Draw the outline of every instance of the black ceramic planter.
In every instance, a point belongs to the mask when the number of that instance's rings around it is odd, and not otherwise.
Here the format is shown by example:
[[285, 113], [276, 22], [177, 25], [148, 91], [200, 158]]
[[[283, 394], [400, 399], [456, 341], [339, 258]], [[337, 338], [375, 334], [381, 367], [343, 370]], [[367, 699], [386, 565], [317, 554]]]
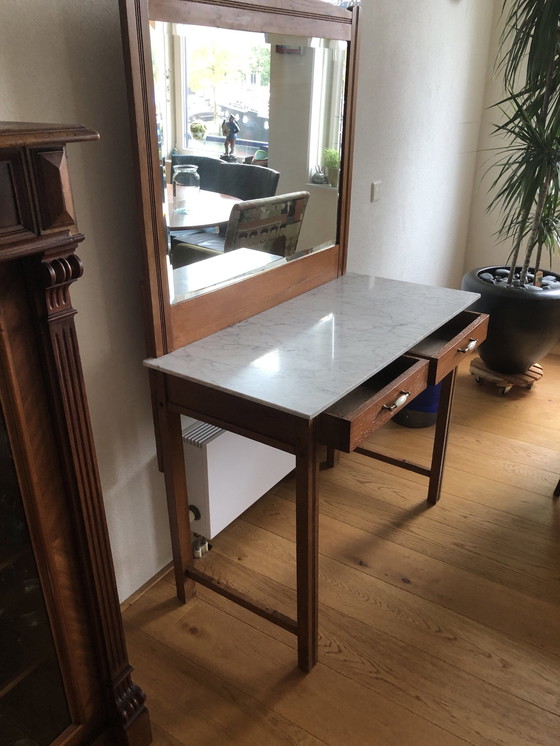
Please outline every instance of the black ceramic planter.
[[[481, 279], [480, 275], [486, 272], [492, 274], [500, 267], [488, 267], [471, 271], [463, 277], [462, 289], [478, 293], [482, 296], [470, 309], [490, 314], [488, 335], [484, 343], [478, 348], [481, 358], [491, 370], [503, 373], [521, 373], [540, 360], [553, 348], [560, 336], [560, 289], [519, 288], [507, 287], [502, 284], [495, 284]], [[560, 280], [560, 275], [552, 272], [545, 273]]]

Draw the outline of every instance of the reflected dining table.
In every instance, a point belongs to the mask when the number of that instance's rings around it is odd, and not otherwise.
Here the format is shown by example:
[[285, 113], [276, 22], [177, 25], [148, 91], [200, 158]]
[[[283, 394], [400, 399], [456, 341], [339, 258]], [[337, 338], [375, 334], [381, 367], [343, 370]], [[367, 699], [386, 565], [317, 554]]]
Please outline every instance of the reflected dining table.
[[167, 185], [166, 190], [166, 201], [164, 205], [164, 212], [168, 229], [173, 231], [182, 230], [191, 230], [209, 228], [227, 224], [233, 205], [241, 201], [238, 197], [201, 189], [193, 196], [185, 200], [174, 200], [172, 185]]

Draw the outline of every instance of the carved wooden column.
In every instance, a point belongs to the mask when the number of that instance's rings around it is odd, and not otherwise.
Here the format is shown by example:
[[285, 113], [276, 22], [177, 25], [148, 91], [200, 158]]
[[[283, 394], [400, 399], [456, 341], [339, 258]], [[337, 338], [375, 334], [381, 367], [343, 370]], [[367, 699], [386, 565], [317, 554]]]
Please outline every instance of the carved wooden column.
[[[82, 276], [82, 265], [75, 251], [84, 236], [77, 231], [66, 158], [65, 143], [98, 139], [97, 133], [79, 126], [0, 123], [0, 281], [4, 285], [0, 302], [0, 330], [7, 341], [1, 348], [0, 395], [17, 474], [40, 470], [28, 481], [20, 476], [20, 488], [67, 700], [69, 743], [142, 746], [151, 742], [150, 725], [143, 692], [133, 683], [126, 648], [86, 396], [69, 286]], [[48, 515], [56, 512], [60, 520], [51, 526]], [[43, 462], [49, 462], [49, 474], [41, 472]], [[60, 483], [57, 489], [51, 489], [52, 481]]]

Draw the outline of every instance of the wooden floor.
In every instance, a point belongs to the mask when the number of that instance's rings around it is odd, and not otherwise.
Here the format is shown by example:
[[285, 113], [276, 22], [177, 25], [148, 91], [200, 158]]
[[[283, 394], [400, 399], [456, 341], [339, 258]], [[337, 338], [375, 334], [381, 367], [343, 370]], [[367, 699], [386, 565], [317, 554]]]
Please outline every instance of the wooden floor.
[[[321, 473], [319, 664], [308, 676], [296, 669], [295, 637], [204, 589], [187, 607], [177, 604], [170, 574], [163, 578], [124, 611], [133, 678], [147, 693], [156, 746], [269, 746], [275, 744], [329, 744], [340, 746], [560, 745], [560, 501], [551, 497], [560, 474], [560, 356], [550, 356], [543, 362], [544, 376], [530, 393], [515, 389], [501, 398], [493, 384], [477, 385], [466, 367], [459, 372], [442, 499], [434, 508], [425, 506], [426, 478], [358, 455], [343, 455], [337, 468]], [[294, 613], [294, 483], [288, 478], [214, 540], [212, 551], [202, 560], [212, 571], [285, 612]], [[433, 429], [409, 429], [390, 423], [372, 439], [378, 449], [417, 460], [428, 457]]]

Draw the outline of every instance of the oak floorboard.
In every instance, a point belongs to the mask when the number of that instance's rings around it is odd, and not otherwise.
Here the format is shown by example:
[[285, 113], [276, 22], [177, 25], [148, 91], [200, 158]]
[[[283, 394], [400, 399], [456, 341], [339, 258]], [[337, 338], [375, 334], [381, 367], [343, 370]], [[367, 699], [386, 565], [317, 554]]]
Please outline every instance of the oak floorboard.
[[457, 394], [453, 407], [454, 420], [460, 424], [468, 425], [482, 432], [501, 434], [536, 445], [557, 448], [560, 431], [560, 422], [557, 414], [560, 408], [560, 393], [557, 385], [560, 378], [560, 355], [551, 355], [546, 358], [546, 373], [530, 392], [515, 388], [505, 396], [497, 396], [495, 386], [486, 384], [479, 387], [468, 372], [468, 360], [460, 366], [457, 378]]
[[[248, 746], [299, 744], [303, 746], [318, 746], [322, 742], [295, 725], [292, 720], [284, 718], [259, 699], [245, 695], [240, 688], [198, 666], [181, 653], [176, 646], [166, 644], [140, 630], [128, 628], [127, 636], [136, 665], [141, 672], [138, 681], [151, 695], [152, 709], [156, 709], [165, 724], [167, 734], [179, 742], [209, 744], [242, 743]], [[197, 646], [212, 656], [216, 651], [210, 651], [197, 640]], [[198, 636], [199, 627], [190, 627], [188, 631], [192, 636]], [[235, 644], [230, 643], [232, 650], [227, 652], [233, 657], [237, 651]], [[179, 628], [174, 634], [184, 635], [186, 630]]]
[[[172, 573], [168, 573], [124, 608], [125, 631], [135, 681], [146, 691], [156, 746], [244, 746], [277, 744], [375, 746], [559, 746], [560, 737], [560, 500], [551, 496], [560, 475], [560, 355], [550, 355], [543, 363], [545, 374], [530, 392], [515, 390], [500, 398], [493, 385], [478, 386], [468, 371], [468, 361], [459, 369], [441, 502], [431, 508], [426, 505], [427, 479], [358, 454], [342, 454], [337, 467], [320, 472], [320, 558], [319, 663], [307, 677], [297, 669], [295, 636], [199, 585], [196, 598], [183, 607], [176, 599]], [[288, 476], [212, 541], [213, 549], [200, 561], [205, 570], [286, 614], [295, 614], [294, 521], [294, 481]], [[408, 429], [390, 423], [371, 438], [372, 447], [401, 458], [429, 460], [434, 428]]]
[[[449, 439], [446, 468], [469, 474], [475, 474], [491, 481], [497, 477], [497, 464], [499, 464], [500, 482], [515, 488], [529, 485], [530, 490], [535, 494], [551, 494], [557, 481], [556, 476], [558, 469], [558, 453], [553, 447], [530, 446], [522, 441], [516, 441], [491, 434], [479, 434], [478, 444], [475, 440], [472, 428], [458, 425], [452, 420], [452, 429]], [[419, 429], [403, 428], [396, 424], [390, 423], [366, 442], [366, 446], [385, 454], [423, 464], [429, 466], [431, 455], [433, 428]], [[560, 431], [555, 439], [560, 443]]]
[[[332, 554], [322, 554], [320, 564], [320, 600], [322, 604], [370, 625], [386, 635], [394, 636], [408, 645], [414, 645], [434, 658], [464, 669], [507, 690], [515, 680], [511, 695], [520, 688], [520, 682], [526, 674], [530, 681], [529, 689], [539, 683], [539, 697], [533, 704], [553, 710], [560, 716], [560, 704], [555, 679], [560, 661], [560, 647], [557, 640], [544, 640], [542, 629], [535, 633], [526, 623], [525, 632], [527, 644], [508, 639], [500, 628], [496, 613], [494, 621], [502, 635], [493, 633], [484, 626], [465, 620], [464, 616], [409, 591], [409, 583], [389, 583], [359, 565], [360, 578], [356, 578], [356, 565], [343, 559], [348, 546], [344, 541], [347, 537], [332, 536], [323, 521], [321, 535], [329, 537]], [[242, 558], [231, 556], [231, 548], [238, 543], [233, 535], [217, 546], [212, 558], [221, 552], [233, 564], [240, 563], [254, 573], [265, 572], [263, 548], [267, 547], [270, 564], [278, 556], [283, 557], [294, 543], [279, 536], [273, 542], [269, 532], [254, 525], [251, 529], [241, 526], [238, 531], [250, 539], [251, 547]], [[274, 578], [276, 582], [294, 588], [291, 574], [279, 565]], [[492, 603], [481, 596], [476, 600], [470, 599], [472, 607]], [[549, 605], [543, 609], [553, 618], [555, 606]], [[555, 631], [552, 623], [548, 631]]]
[[[375, 536], [362, 529], [322, 515], [320, 519], [320, 553], [405, 591], [465, 617], [530, 645], [542, 646], [544, 640], [545, 650], [560, 656], [560, 638], [556, 633], [558, 626], [557, 605], [539, 601], [520, 591], [510, 589], [497, 582], [489, 580], [477, 573], [450, 566], [447, 562], [432, 558], [425, 554], [402, 546], [398, 543]], [[244, 520], [287, 539], [294, 535], [294, 508], [291, 502], [272, 494], [264, 501], [260, 501], [244, 514]], [[538, 629], [535, 624], [536, 614], [540, 620]], [[516, 614], [511, 614], [511, 608], [516, 608]], [[535, 655], [531, 647], [530, 656]], [[244, 526], [241, 531], [248, 532]]]
[[[507, 514], [513, 525], [533, 526], [533, 530], [538, 530], [537, 523], [542, 526], [544, 535], [556, 542], [560, 531], [556, 515], [559, 507], [551, 500], [552, 492], [547, 487], [546, 492], [538, 493], [526, 486], [515, 487], [495, 479], [484, 478], [475, 473], [468, 473], [447, 464], [443, 481], [442, 498], [453, 496], [458, 498], [456, 504], [461, 506], [461, 499], [484, 505], [492, 510]], [[409, 473], [405, 476], [402, 470], [377, 462], [372, 461], [364, 473], [375, 474], [371, 469], [376, 469], [374, 482], [379, 480], [379, 473], [383, 472], [399, 480], [406, 479], [417, 485], [412, 495], [424, 499], [427, 488], [427, 480], [419, 475]], [[351, 472], [358, 474], [361, 469], [359, 457], [353, 454], [354, 464]], [[446, 504], [441, 500], [437, 507]]]
[[[173, 671], [169, 680], [170, 688], [165, 702], [154, 702], [152, 708], [166, 706], [165, 718], [177, 722], [183, 717], [185, 743], [220, 743], [259, 744], [292, 743], [313, 744], [368, 743], [373, 733], [379, 746], [413, 743], [415, 738], [434, 745], [453, 746], [466, 742], [403, 707], [401, 703], [373, 693], [358, 681], [354, 681], [320, 663], [306, 676], [294, 666], [295, 637], [290, 646], [254, 627], [250, 627], [234, 616], [199, 599], [188, 607], [177, 607], [171, 587], [158, 584], [130, 609], [141, 615], [142, 606], [150, 600], [160, 608], [171, 600], [170, 610], [158, 619], [157, 625], [148, 623], [141, 629], [133, 613], [127, 612], [134, 625], [129, 634], [131, 663], [143, 671], [147, 665], [154, 666], [157, 676], [172, 663]], [[189, 727], [188, 711], [196, 708], [198, 727], [207, 722], [217, 731], [223, 729], [221, 742]], [[271, 730], [263, 739], [262, 733], [235, 730], [238, 722], [256, 731], [265, 718]], [[208, 702], [206, 686], [192, 693], [213, 679], [215, 689]], [[232, 725], [227, 721], [228, 711], [233, 705], [242, 712], [232, 712]], [[289, 723], [292, 731], [282, 732], [282, 726]], [[156, 681], [138, 680], [153, 687]], [[225, 701], [214, 702], [216, 693]]]
[[156, 723], [152, 722], [152, 746], [182, 746], [183, 742], [174, 738]]
[[[471, 744], [531, 744], [531, 734], [536, 730], [546, 735], [534, 743], [556, 746], [557, 715], [525, 701], [524, 696], [533, 684], [519, 680], [517, 691], [511, 693], [432, 655], [429, 650], [412, 646], [398, 636], [379, 631], [365, 618], [356, 619], [352, 603], [347, 609], [350, 616], [328, 605], [321, 605], [320, 656], [322, 661], [305, 681], [309, 686], [293, 693], [298, 699], [297, 707], [278, 682], [293, 673], [293, 644], [278, 649], [270, 640], [277, 628], [252, 615], [247, 622], [252, 628], [248, 638], [246, 624], [239, 628], [233, 621], [220, 620], [217, 609], [236, 617], [240, 624], [248, 612], [213, 594], [207, 606], [199, 599], [187, 609], [181, 607], [173, 623], [146, 624], [145, 631], [183, 656], [242, 690], [244, 694], [280, 711], [287, 706], [303, 727], [310, 728], [308, 715], [315, 717], [316, 687], [320, 688], [320, 707], [335, 708], [337, 699], [343, 703], [337, 713], [348, 723], [336, 725], [325, 714], [327, 729], [318, 734], [328, 743], [339, 743], [350, 735], [344, 728], [352, 727], [353, 743], [368, 743], [368, 733], [375, 732], [379, 738], [372, 743], [427, 744], [440, 742], [437, 731], [428, 736], [422, 719], [430, 720], [445, 732], [442, 743], [453, 743], [454, 729]], [[349, 700], [357, 707], [381, 709], [392, 718], [395, 712], [387, 712], [387, 700], [399, 708], [400, 727], [383, 735], [379, 725], [347, 709]], [[509, 661], [493, 653], [495, 669], [503, 668], [503, 682], [516, 674], [508, 669]], [[454, 643], [437, 621], [432, 633], [437, 633], [440, 646]], [[250, 585], [250, 574], [245, 568], [233, 567], [230, 572], [236, 580], [245, 575], [245, 586]], [[555, 681], [550, 681], [553, 668], [549, 663], [546, 681], [541, 687], [553, 690], [547, 701], [553, 701]], [[357, 699], [354, 682], [367, 692]], [[212, 565], [219, 565], [223, 559], [213, 552]], [[268, 694], [271, 690], [281, 704], [272, 704]], [[547, 669], [536, 664], [535, 679]], [[238, 656], [242, 657], [250, 673], [243, 671]], [[296, 673], [288, 685], [292, 687], [300, 675]], [[337, 596], [344, 589], [339, 580], [336, 591]], [[229, 630], [230, 635], [220, 634], [220, 628]], [[207, 607], [215, 604], [216, 609], [209, 612]], [[173, 594], [169, 585], [164, 593]]]
[[[332, 470], [332, 476], [321, 482], [321, 511], [334, 518], [344, 516], [344, 522], [365, 529], [369, 532], [453, 565], [464, 570], [472, 570], [507, 587], [520, 590], [544, 601], [555, 602], [559, 597], [558, 564], [558, 544], [548, 539], [541, 541], [539, 531], [533, 540], [533, 534], [508, 525], [506, 513], [500, 524], [497, 512], [463, 501], [457, 508], [457, 501], [444, 495], [435, 507], [428, 507], [424, 500], [425, 492], [409, 481], [382, 472], [375, 474], [362, 460], [343, 472], [342, 468]], [[293, 490], [285, 483], [276, 490], [288, 499], [294, 499]], [[489, 511], [492, 520], [485, 521], [484, 517]]]
[[[361, 680], [360, 670], [365, 672], [364, 684], [397, 699], [401, 705], [439, 722], [449, 721], [451, 727], [470, 743], [494, 743], [485, 739], [498, 719], [505, 736], [505, 743], [540, 743], [538, 734], [534, 740], [525, 741], [512, 736], [510, 710], [521, 708], [522, 715], [534, 728], [541, 715], [541, 710], [551, 706], [540, 725], [545, 733], [544, 742], [555, 744], [558, 716], [557, 660], [551, 661], [546, 654], [539, 653], [535, 656], [528, 645], [518, 665], [510, 669], [508, 659], [503, 659], [501, 645], [487, 653], [497, 671], [503, 666], [502, 681], [511, 676], [512, 682], [502, 695], [499, 686], [492, 684], [490, 700], [472, 695], [481, 685], [477, 676], [465, 676], [461, 670], [448, 662], [424, 657], [426, 652], [370, 627], [368, 622], [359, 622], [329, 606], [321, 606], [321, 619], [319, 645], [320, 657], [324, 664], [346, 674], [349, 678]], [[204, 589], [201, 596], [211, 604], [228, 612], [252, 626], [262, 629], [266, 623], [243, 609]], [[466, 718], [466, 710], [472, 710], [469, 721], [474, 717], [480, 721], [481, 734], [473, 735], [465, 723], [458, 727], [457, 715]], [[457, 690], [450, 696], [442, 691], [442, 683]], [[537, 699], [545, 689], [547, 693], [542, 702], [530, 703], [529, 698]], [[372, 676], [372, 670], [391, 671], [384, 676]], [[243, 575], [244, 568], [236, 568], [230, 576]], [[522, 671], [526, 660], [530, 661], [530, 673]], [[448, 701], [454, 697], [462, 700], [450, 707]], [[277, 631], [269, 626], [265, 630], [275, 636]], [[216, 558], [215, 562], [218, 566], [224, 558]], [[465, 696], [469, 704], [460, 704]], [[445, 717], [439, 713], [440, 709], [445, 710]], [[425, 742], [413, 740], [412, 745]], [[487, 675], [483, 682], [493, 678]], [[497, 694], [498, 708], [494, 701]], [[372, 656], [376, 662], [374, 666], [371, 661]], [[478, 699], [478, 706], [472, 703]], [[539, 678], [544, 672], [544, 679]]]

